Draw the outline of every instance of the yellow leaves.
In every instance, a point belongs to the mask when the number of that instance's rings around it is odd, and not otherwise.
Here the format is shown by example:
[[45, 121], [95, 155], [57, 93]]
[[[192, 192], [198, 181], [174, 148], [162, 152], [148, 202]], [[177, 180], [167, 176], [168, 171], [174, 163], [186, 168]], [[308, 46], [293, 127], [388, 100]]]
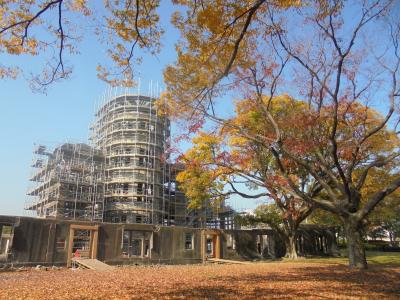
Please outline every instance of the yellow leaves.
[[37, 51], [38, 43], [36, 39], [28, 39], [26, 45], [27, 43], [27, 49], [28, 47], [27, 52], [28, 50], [29, 54], [33, 55], [37, 55], [38, 53]]
[[169, 108], [167, 103], [166, 96], [165, 92], [162, 92], [159, 98], [155, 101], [155, 105], [157, 108], [157, 114], [160, 116], [171, 115], [170, 112]]
[[277, 0], [279, 1], [274, 1], [275, 3], [275, 5], [280, 6], [282, 8], [297, 7], [304, 6], [306, 1], [302, 0]]
[[179, 187], [185, 194], [189, 200], [191, 208], [198, 208], [207, 206], [221, 199], [220, 193], [222, 192], [224, 186], [221, 181], [226, 180], [225, 171], [223, 168], [219, 168], [215, 166], [215, 155], [217, 152], [220, 145], [221, 138], [211, 134], [200, 132], [199, 135], [193, 138], [193, 147], [186, 152], [181, 160], [185, 163], [185, 170], [181, 172], [177, 175], [176, 180], [180, 183]]
[[247, 145], [249, 141], [248, 140], [247, 138], [239, 136], [232, 136], [229, 141], [229, 145], [233, 146], [237, 146], [239, 147]]
[[204, 132], [200, 132], [196, 137], [194, 137], [192, 141], [194, 146], [184, 155], [184, 159], [193, 163], [200, 163], [205, 164], [213, 162], [214, 151], [218, 149], [220, 145], [219, 144], [221, 138], [211, 134], [208, 134]]
[[[362, 198], [366, 201], [375, 193], [379, 191], [384, 187], [389, 185], [395, 178], [396, 175], [390, 174], [390, 169], [381, 169], [373, 168], [369, 171], [362, 190], [361, 189]], [[354, 172], [353, 179], [356, 183], [361, 175], [361, 173], [364, 169], [360, 168]], [[393, 197], [400, 197], [400, 188], [391, 195]]]
[[0, 64], [0, 79], [9, 78], [15, 79], [18, 74], [19, 71], [18, 68], [12, 68], [2, 67]]
[[91, 12], [87, 4], [88, 4], [88, 0], [72, 0], [68, 2], [67, 3], [67, 4], [70, 10], [82, 13], [84, 16], [88, 16], [92, 13]]
[[199, 11], [197, 15], [196, 23], [199, 27], [203, 29], [207, 29], [212, 34], [218, 34], [224, 32], [224, 23], [223, 25], [224, 18], [221, 18], [225, 12], [223, 1], [214, 1], [214, 3], [206, 3], [202, 10]]
[[185, 182], [185, 181], [188, 177], [188, 173], [186, 171], [182, 171], [178, 173], [176, 177], [176, 180], [179, 182]]
[[[178, 56], [176, 64], [168, 67], [164, 73], [165, 82], [167, 83], [167, 92], [174, 108], [183, 107], [190, 109], [190, 102], [193, 101], [202, 89], [211, 86], [216, 82], [228, 63], [233, 51], [235, 44], [235, 40], [238, 38], [243, 27], [245, 18], [235, 18], [246, 12], [251, 2], [245, 1], [204, 1], [201, 6], [197, 7], [195, 2], [189, 1], [176, 1], [180, 4], [185, 5], [187, 9], [186, 16], [176, 13], [173, 18], [172, 22], [181, 32], [183, 38], [177, 50]], [[257, 32], [251, 33], [249, 31], [245, 39], [242, 40], [240, 49], [237, 54], [237, 59], [234, 65], [247, 65], [250, 60], [248, 56], [250, 47], [247, 40], [251, 36], [255, 36]]]
[[134, 82], [133, 78], [136, 74], [135, 70], [133, 66], [141, 64], [141, 54], [137, 53], [137, 49], [145, 49], [152, 54], [157, 54], [160, 50], [160, 38], [164, 31], [159, 24], [159, 17], [157, 11], [160, 1], [120, 1], [114, 0], [105, 2], [105, 7], [109, 14], [105, 19], [109, 30], [109, 38], [107, 41], [109, 48], [108, 54], [114, 64], [114, 68], [108, 67], [104, 67], [98, 77], [113, 85], [133, 86]]
[[202, 167], [198, 165], [192, 166], [186, 165], [187, 169], [179, 173], [176, 178], [177, 182], [179, 182], [179, 189], [181, 189], [189, 200], [190, 208], [199, 208], [208, 206], [213, 196], [214, 189], [218, 186], [215, 184], [212, 171]]
[[[233, 75], [242, 70], [246, 70], [255, 65], [257, 59], [256, 49], [265, 35], [266, 29], [264, 18], [267, 12], [267, 4], [276, 9], [284, 9], [292, 6], [296, 7], [302, 5], [301, 1], [273, 1], [260, 4], [256, 1], [229, 1], [225, 0], [207, 1], [201, 1], [201, 5], [198, 1], [177, 0], [173, 2], [183, 6], [183, 11], [174, 13], [172, 22], [180, 31], [182, 36], [177, 48], [177, 62], [165, 69], [164, 78], [167, 88], [165, 97], [175, 116], [185, 119], [192, 116], [191, 111], [200, 112], [199, 105], [203, 109], [207, 109], [207, 103], [197, 103], [209, 89], [215, 88], [220, 80], [227, 75], [226, 70]], [[249, 19], [251, 26], [246, 26]]]
[[216, 136], [217, 135], [210, 134], [203, 132], [199, 132], [198, 136], [194, 137], [192, 141], [196, 146], [200, 147], [204, 147], [209, 148], [218, 145], [218, 144], [221, 140], [221, 138]]
[[37, 55], [38, 53], [38, 41], [34, 38], [24, 38], [16, 35], [16, 36], [11, 37], [8, 39], [1, 39], [0, 37], [0, 53], [2, 48], [5, 49], [6, 52], [11, 55], [19, 55], [24, 54]]

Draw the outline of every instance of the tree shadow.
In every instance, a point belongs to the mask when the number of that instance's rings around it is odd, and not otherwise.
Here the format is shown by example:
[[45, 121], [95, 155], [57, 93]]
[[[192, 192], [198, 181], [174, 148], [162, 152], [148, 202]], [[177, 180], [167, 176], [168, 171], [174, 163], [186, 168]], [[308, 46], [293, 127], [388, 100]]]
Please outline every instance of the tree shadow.
[[266, 274], [258, 274], [254, 273], [246, 274], [239, 274], [228, 276], [217, 276], [208, 279], [208, 286], [199, 286], [182, 288], [159, 295], [164, 298], [215, 299], [245, 299], [268, 298], [274, 299], [291, 298], [315, 298], [319, 299], [330, 298], [335, 294], [338, 298], [367, 297], [372, 294], [374, 297], [381, 296], [384, 298], [389, 298], [398, 299], [400, 292], [400, 273], [389, 269], [372, 267], [370, 270], [363, 271], [349, 270], [348, 267], [341, 265], [335, 266], [323, 266], [293, 267], [293, 269], [287, 269], [283, 272], [279, 271], [273, 271]]

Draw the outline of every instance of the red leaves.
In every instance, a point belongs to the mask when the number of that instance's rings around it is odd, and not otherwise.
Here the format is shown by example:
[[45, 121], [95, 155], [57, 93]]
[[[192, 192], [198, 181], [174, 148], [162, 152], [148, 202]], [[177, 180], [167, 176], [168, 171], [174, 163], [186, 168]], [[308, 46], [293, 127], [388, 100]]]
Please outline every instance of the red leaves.
[[276, 175], [272, 175], [274, 176], [269, 176], [267, 180], [266, 181], [266, 186], [272, 186], [270, 187], [279, 186], [286, 186], [288, 185], [288, 181], [282, 176]]
[[190, 124], [188, 130], [189, 128], [189, 134], [196, 133], [201, 129], [205, 122], [205, 120], [203, 119], [201, 119], [196, 122], [192, 124]]

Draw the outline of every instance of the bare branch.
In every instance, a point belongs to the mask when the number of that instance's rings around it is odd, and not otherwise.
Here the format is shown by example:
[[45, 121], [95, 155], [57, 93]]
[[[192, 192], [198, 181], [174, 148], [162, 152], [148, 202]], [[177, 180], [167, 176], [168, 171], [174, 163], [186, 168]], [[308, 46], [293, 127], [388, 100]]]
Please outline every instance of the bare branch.
[[57, 4], [61, 4], [64, 0], [55, 0], [49, 2], [43, 6], [43, 8], [38, 11], [35, 15], [30, 18], [14, 23], [2, 28], [0, 31], [0, 35], [13, 28], [22, 25], [24, 25], [24, 33], [23, 40], [25, 36], [27, 38], [29, 26], [36, 20], [44, 13], [48, 10], [50, 9]]

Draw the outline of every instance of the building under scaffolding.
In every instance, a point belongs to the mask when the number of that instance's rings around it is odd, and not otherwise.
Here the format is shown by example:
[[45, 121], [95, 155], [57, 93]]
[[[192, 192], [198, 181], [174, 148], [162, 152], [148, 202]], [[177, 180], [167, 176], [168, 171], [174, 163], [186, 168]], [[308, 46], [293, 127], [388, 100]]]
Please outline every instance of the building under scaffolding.
[[205, 227], [211, 225], [215, 228], [220, 228], [218, 211], [207, 208], [200, 210], [188, 210], [187, 200], [175, 180], [177, 173], [183, 170], [183, 166], [171, 163], [169, 156], [170, 122], [168, 118], [159, 114], [153, 97], [131, 94], [125, 92], [119, 95], [105, 97], [95, 114], [96, 119], [91, 128], [91, 146], [84, 144], [64, 144], [51, 151], [40, 145], [34, 152], [37, 157], [33, 165], [36, 170], [31, 180], [38, 184], [27, 194], [36, 198], [26, 205], [26, 209], [35, 211], [39, 217], [47, 217], [69, 219], [77, 219], [117, 223], [134, 223], [155, 224], [197, 227]]
[[104, 186], [105, 190], [104, 199], [105, 204], [104, 211], [104, 220], [109, 222], [162, 224], [168, 217], [165, 207], [163, 186], [165, 178], [165, 172], [167, 141], [169, 137], [169, 120], [165, 117], [160, 117], [155, 106], [155, 99], [150, 97], [127, 94], [110, 99], [96, 111], [96, 120], [93, 129], [92, 139], [96, 147], [102, 150], [105, 157], [105, 176]]
[[30, 180], [36, 182], [36, 186], [28, 192], [28, 195], [33, 196], [33, 201], [27, 203], [25, 209], [36, 211], [37, 216], [42, 217], [52, 217], [56, 218], [98, 221], [103, 219], [103, 186], [101, 178], [103, 173], [103, 156], [101, 152], [85, 144], [74, 144], [66, 143], [50, 151], [44, 146], [39, 146], [34, 150], [35, 156], [32, 166], [35, 170]]

